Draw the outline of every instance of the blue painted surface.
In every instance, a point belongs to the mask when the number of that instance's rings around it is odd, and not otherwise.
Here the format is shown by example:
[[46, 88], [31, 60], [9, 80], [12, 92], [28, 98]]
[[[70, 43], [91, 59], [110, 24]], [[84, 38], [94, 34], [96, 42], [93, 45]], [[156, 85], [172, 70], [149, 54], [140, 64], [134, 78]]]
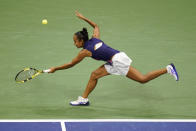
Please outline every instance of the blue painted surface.
[[66, 127], [66, 131], [196, 131], [196, 123], [192, 122], [67, 122], [65, 123]]
[[0, 122], [0, 131], [62, 131], [61, 126], [59, 122]]
[[[196, 122], [65, 122], [66, 130], [67, 131], [196, 131]], [[0, 131], [62, 131], [60, 122], [0, 122]]]

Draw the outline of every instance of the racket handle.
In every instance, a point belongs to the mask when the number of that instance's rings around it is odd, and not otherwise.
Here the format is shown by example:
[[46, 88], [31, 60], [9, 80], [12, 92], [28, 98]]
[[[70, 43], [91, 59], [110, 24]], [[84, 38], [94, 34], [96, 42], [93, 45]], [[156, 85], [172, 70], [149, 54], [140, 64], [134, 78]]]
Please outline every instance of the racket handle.
[[44, 73], [46, 73], [50, 72], [50, 69], [46, 69], [48, 70], [43, 70]]

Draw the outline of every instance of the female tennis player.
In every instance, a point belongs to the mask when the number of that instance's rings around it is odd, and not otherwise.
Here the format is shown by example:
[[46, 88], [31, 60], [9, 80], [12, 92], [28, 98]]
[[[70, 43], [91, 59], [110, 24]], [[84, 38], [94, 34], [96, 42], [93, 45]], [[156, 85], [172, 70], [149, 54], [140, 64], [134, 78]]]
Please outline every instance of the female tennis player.
[[145, 83], [162, 75], [168, 73], [174, 76], [175, 80], [178, 81], [179, 79], [178, 74], [173, 64], [167, 65], [166, 68], [161, 69], [150, 72], [144, 75], [139, 72], [138, 70], [131, 66], [132, 61], [125, 53], [118, 50], [112, 48], [107, 45], [101, 40], [100, 39], [100, 30], [97, 24], [93, 22], [85, 17], [80, 13], [76, 11], [76, 16], [82, 20], [83, 20], [90, 24], [94, 29], [93, 34], [91, 39], [89, 39], [88, 33], [86, 28], [85, 28], [81, 31], [76, 32], [73, 36], [74, 45], [78, 48], [83, 48], [73, 60], [69, 63], [65, 64], [61, 66], [55, 67], [50, 68], [50, 72], [48, 73], [53, 73], [58, 70], [61, 70], [70, 68], [82, 61], [85, 57], [91, 57], [96, 60], [101, 60], [106, 62], [106, 64], [102, 65], [94, 71], [92, 72], [89, 80], [85, 90], [82, 96], [79, 96], [77, 100], [75, 101], [71, 101], [70, 104], [74, 106], [78, 106], [81, 105], [86, 106], [90, 104], [88, 98], [88, 97], [91, 92], [95, 88], [97, 83], [99, 79], [105, 76], [113, 74], [116, 75], [121, 75], [141, 83]]

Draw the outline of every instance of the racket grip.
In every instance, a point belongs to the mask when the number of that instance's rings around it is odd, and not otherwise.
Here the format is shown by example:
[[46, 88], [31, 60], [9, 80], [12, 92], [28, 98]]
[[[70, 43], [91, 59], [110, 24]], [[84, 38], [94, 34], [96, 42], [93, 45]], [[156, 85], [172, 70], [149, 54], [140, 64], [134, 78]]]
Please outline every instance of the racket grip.
[[50, 72], [50, 69], [46, 69], [48, 70], [43, 70], [44, 73], [46, 73]]

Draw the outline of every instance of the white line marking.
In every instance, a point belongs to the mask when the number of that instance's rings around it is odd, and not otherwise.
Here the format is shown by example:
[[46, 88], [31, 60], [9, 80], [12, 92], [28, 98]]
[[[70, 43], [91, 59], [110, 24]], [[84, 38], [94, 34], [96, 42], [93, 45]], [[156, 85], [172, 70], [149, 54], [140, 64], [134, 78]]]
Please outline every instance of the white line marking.
[[27, 119], [23, 119], [17, 120], [18, 119], [9, 120], [3, 119], [5, 120], [0, 120], [0, 122], [62, 122], [60, 121], [69, 122], [196, 122], [196, 119], [30, 119], [32, 120]]
[[30, 119], [32, 120], [27, 119], [23, 119], [17, 120], [18, 119], [9, 120], [3, 119], [5, 120], [0, 120], [0, 122], [63, 122], [61, 121], [66, 122], [196, 122], [196, 119]]
[[61, 125], [62, 131], [66, 131], [65, 125], [64, 121], [61, 121]]

